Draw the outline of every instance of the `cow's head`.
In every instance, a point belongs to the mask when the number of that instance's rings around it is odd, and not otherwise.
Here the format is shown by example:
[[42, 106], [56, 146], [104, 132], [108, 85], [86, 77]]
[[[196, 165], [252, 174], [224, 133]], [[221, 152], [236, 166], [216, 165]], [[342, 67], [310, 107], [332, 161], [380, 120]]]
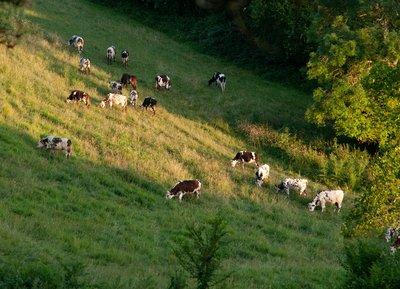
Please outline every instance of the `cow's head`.
[[238, 161], [236, 160], [231, 160], [231, 166], [234, 167], [235, 167]]
[[167, 191], [166, 194], [166, 199], [171, 199], [176, 195], [171, 194], [170, 191]]
[[261, 178], [257, 178], [256, 181], [257, 188], [258, 186], [260, 189], [263, 183], [263, 180]]
[[308, 207], [309, 211], [314, 211], [317, 204], [314, 202], [312, 202], [308, 204]]
[[106, 102], [104, 99], [102, 102], [101, 100], [100, 107], [103, 108], [104, 108], [106, 104]]

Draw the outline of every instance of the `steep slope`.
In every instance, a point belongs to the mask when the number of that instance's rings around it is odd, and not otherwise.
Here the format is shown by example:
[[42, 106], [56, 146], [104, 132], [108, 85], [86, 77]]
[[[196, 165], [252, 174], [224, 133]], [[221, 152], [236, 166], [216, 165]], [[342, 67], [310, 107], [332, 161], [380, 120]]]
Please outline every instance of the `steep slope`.
[[[198, 54], [189, 47], [172, 41], [168, 37], [116, 13], [83, 1], [66, 0], [61, 6], [55, 1], [36, 1], [28, 14], [30, 18], [43, 31], [27, 38], [12, 50], [1, 47], [0, 56], [0, 201], [0, 251], [3, 258], [18, 262], [29, 258], [79, 260], [87, 266], [89, 279], [108, 283], [119, 278], [124, 281], [132, 280], [137, 287], [145, 282], [149, 288], [166, 288], [169, 278], [178, 267], [169, 245], [180, 234], [185, 223], [200, 223], [214, 215], [223, 215], [228, 222], [230, 243], [227, 247], [226, 270], [235, 272], [229, 282], [239, 288], [335, 288], [341, 279], [342, 270], [338, 260], [342, 246], [340, 232], [341, 216], [332, 213], [308, 212], [305, 205], [311, 199], [293, 196], [290, 200], [275, 194], [273, 185], [286, 173], [277, 165], [273, 165], [269, 184], [257, 191], [254, 182], [254, 167], [230, 168], [229, 161], [239, 149], [254, 149], [245, 140], [235, 136], [232, 127], [242, 122], [267, 122], [274, 125], [303, 126], [302, 114], [309, 98], [297, 91], [264, 81], [252, 73], [205, 55]], [[108, 92], [108, 80], [118, 80], [125, 70], [138, 76], [139, 101], [149, 94], [159, 100], [159, 109], [156, 116], [129, 107], [125, 114], [119, 108], [102, 109], [97, 105]], [[173, 186], [178, 179], [199, 178], [204, 184], [200, 201], [188, 199], [181, 204], [165, 198], [165, 191]], [[46, 135], [57, 135], [72, 138], [74, 149], [72, 159], [65, 159], [63, 154], [36, 149], [38, 139]], [[90, 76], [78, 73], [79, 54], [64, 43], [74, 34], [82, 35], [85, 40], [83, 56], [91, 59], [93, 68]], [[131, 51], [131, 60], [126, 70], [119, 62], [107, 66], [106, 47], [116, 45], [118, 54], [123, 48]], [[74, 88], [84, 90], [92, 96], [92, 106], [88, 109], [81, 104], [66, 104], [65, 99]], [[228, 74], [227, 88], [223, 96], [217, 88], [207, 86], [207, 80], [216, 69]], [[166, 73], [172, 78], [173, 88], [169, 91], [155, 91], [153, 79], [157, 73]], [[261, 152], [263, 162], [269, 162], [269, 157]], [[290, 103], [296, 103], [297, 110], [290, 110]]]

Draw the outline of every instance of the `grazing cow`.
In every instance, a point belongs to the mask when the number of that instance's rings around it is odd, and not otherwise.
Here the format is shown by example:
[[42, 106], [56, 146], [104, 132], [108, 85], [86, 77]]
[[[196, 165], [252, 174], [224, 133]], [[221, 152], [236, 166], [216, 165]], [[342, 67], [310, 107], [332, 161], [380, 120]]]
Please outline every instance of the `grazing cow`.
[[112, 46], [108, 48], [107, 49], [107, 58], [109, 66], [111, 64], [113, 63], [111, 62], [115, 62], [116, 50], [117, 49], [113, 46]]
[[241, 162], [242, 163], [242, 167], [244, 167], [244, 163], [252, 163], [254, 162], [257, 168], [259, 165], [259, 156], [258, 154], [254, 152], [244, 151], [239, 151], [236, 155], [231, 161], [232, 168], [233, 167], [235, 167], [238, 162]]
[[71, 156], [72, 152], [72, 144], [71, 140], [67, 138], [63, 138], [52, 136], [48, 136], [44, 138], [42, 138], [38, 143], [36, 148], [40, 148], [45, 147], [46, 149], [63, 150], [65, 151], [65, 155], [68, 159]]
[[154, 116], [156, 111], [157, 100], [151, 97], [146, 97], [143, 102], [141, 106], [142, 110], [145, 108], [146, 108], [146, 110], [150, 107], [152, 109], [153, 113]]
[[112, 91], [112, 92], [120, 94], [122, 93], [122, 89], [123, 87], [121, 83], [116, 81], [110, 81], [110, 87]]
[[202, 185], [200, 181], [196, 179], [197, 180], [184, 180], [178, 181], [174, 187], [169, 191], [167, 191], [166, 196], [167, 199], [171, 199], [174, 197], [178, 197], [180, 202], [185, 194], [195, 194], [197, 198], [198, 199], [200, 195], [200, 190]]
[[122, 62], [123, 66], [125, 66], [126, 68], [129, 58], [129, 52], [127, 50], [123, 50], [121, 53]]
[[128, 73], [124, 73], [121, 78], [121, 84], [126, 87], [129, 85], [127, 84], [131, 84], [132, 88], [135, 90], [136, 90], [137, 84], [137, 79], [135, 75], [129, 75]]
[[74, 34], [68, 42], [69, 46], [75, 47], [77, 48], [79, 53], [81, 53], [83, 51], [84, 41], [82, 37], [75, 35]]
[[397, 250], [398, 249], [400, 248], [400, 235], [398, 235], [395, 241], [390, 248], [390, 251], [393, 253], [395, 253]]
[[166, 87], [164, 88], [169, 89], [172, 85], [171, 81], [170, 80], [169, 76], [165, 75], [157, 75], [155, 78], [156, 85], [156, 89], [158, 90], [162, 87]]
[[77, 103], [81, 101], [88, 107], [90, 106], [90, 95], [85, 92], [78, 90], [73, 90], [69, 96], [66, 101], [68, 103], [72, 101], [76, 101]]
[[331, 190], [329, 191], [322, 191], [317, 194], [311, 203], [307, 204], [310, 211], [314, 211], [315, 207], [319, 205], [321, 206], [322, 210], [323, 213], [325, 209], [325, 204], [328, 203], [335, 204], [338, 213], [340, 211], [342, 202], [344, 197], [344, 192], [341, 190]]
[[268, 179], [269, 175], [270, 169], [269, 165], [265, 164], [257, 168], [255, 175], [256, 175], [256, 183], [257, 187], [261, 188], [262, 184], [263, 184], [264, 180]]
[[307, 186], [308, 180], [306, 179], [299, 179], [285, 178], [284, 180], [280, 180], [282, 181], [278, 184], [276, 192], [281, 192], [279, 191], [285, 190], [286, 193], [289, 197], [289, 192], [291, 189], [295, 189], [299, 190], [299, 194], [301, 195], [305, 194], [305, 191]]
[[226, 77], [225, 74], [219, 72], [215, 72], [210, 80], [208, 81], [208, 85], [210, 85], [215, 82], [215, 83], [221, 87], [222, 92], [224, 92], [225, 88], [226, 81]]
[[79, 67], [80, 72], [87, 74], [90, 73], [91, 64], [89, 59], [87, 58], [80, 58], [80, 69]]
[[131, 100], [131, 104], [134, 106], [135, 110], [137, 106], [138, 94], [136, 90], [131, 90], [130, 94]]
[[107, 102], [110, 108], [114, 105], [121, 105], [123, 111], [126, 111], [127, 107], [127, 97], [121, 94], [109, 93], [106, 98], [105, 98], [101, 101], [100, 105], [103, 109], [106, 105]]

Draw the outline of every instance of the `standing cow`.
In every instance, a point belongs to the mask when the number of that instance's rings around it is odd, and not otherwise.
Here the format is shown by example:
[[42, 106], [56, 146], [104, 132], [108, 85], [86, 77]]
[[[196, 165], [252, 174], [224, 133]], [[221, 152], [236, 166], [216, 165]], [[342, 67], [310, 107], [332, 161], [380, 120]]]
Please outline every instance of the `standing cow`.
[[71, 156], [72, 152], [72, 144], [71, 139], [52, 136], [48, 136], [44, 138], [42, 138], [38, 143], [36, 148], [40, 148], [45, 147], [46, 149], [63, 150], [65, 151], [65, 155], [68, 159]]
[[131, 90], [130, 94], [131, 100], [130, 98], [132, 106], [134, 106], [135, 110], [137, 108], [138, 94], [136, 90]]
[[269, 175], [270, 169], [269, 165], [265, 164], [263, 165], [258, 167], [255, 174], [256, 176], [256, 183], [257, 187], [261, 188], [262, 185], [264, 181], [268, 179]]
[[126, 67], [128, 63], [129, 57], [129, 52], [127, 50], [123, 50], [121, 53], [122, 62], [123, 66], [125, 66]]
[[194, 180], [184, 180], [178, 181], [174, 187], [169, 191], [167, 191], [166, 196], [167, 199], [171, 199], [174, 197], [178, 197], [180, 202], [181, 202], [184, 195], [187, 194], [195, 194], [197, 198], [198, 199], [200, 195], [200, 190], [202, 185], [200, 181], [196, 179]]
[[306, 179], [298, 179], [286, 178], [282, 180], [281, 180], [277, 187], [276, 186], [277, 190], [276, 191], [277, 193], [284, 190], [289, 198], [289, 194], [290, 190], [294, 189], [299, 190], [299, 194], [301, 195], [305, 194], [305, 191], [307, 187], [308, 180]]
[[215, 72], [211, 78], [208, 82], [208, 85], [210, 85], [215, 82], [217, 86], [218, 85], [219, 85], [223, 93], [225, 89], [226, 79], [226, 78], [225, 74], [219, 72]]
[[170, 80], [169, 76], [165, 75], [157, 75], [155, 78], [155, 82], [156, 88], [158, 91], [161, 87], [165, 87], [168, 90], [171, 86], [172, 88], [172, 84]]
[[84, 43], [84, 39], [81, 37], [77, 35], [73, 35], [69, 41], [68, 42], [69, 46], [75, 47], [77, 48], [79, 53], [81, 53], [83, 50]]
[[90, 105], [90, 95], [85, 92], [78, 90], [73, 90], [69, 96], [68, 97], [66, 101], [68, 103], [72, 101], [80, 102], [84, 102], [84, 103], [88, 108]]
[[239, 151], [231, 161], [232, 168], [233, 167], [235, 167], [238, 162], [242, 163], [242, 168], [244, 168], [244, 163], [255, 163], [256, 167], [260, 166], [259, 165], [259, 156], [258, 154], [254, 152], [244, 151]]
[[121, 94], [109, 93], [106, 98], [105, 98], [101, 101], [100, 105], [103, 109], [105, 107], [107, 103], [110, 108], [114, 105], [121, 105], [123, 111], [126, 111], [127, 109], [127, 97]]
[[148, 108], [151, 108], [153, 112], [153, 114], [154, 116], [156, 112], [157, 100], [151, 97], [146, 97], [141, 105], [142, 111], [145, 107], [147, 111]]
[[127, 87], [129, 83], [135, 91], [136, 90], [137, 84], [137, 79], [135, 75], [131, 75], [127, 73], [123, 73], [123, 74], [120, 81], [122, 85], [126, 87]]
[[337, 209], [337, 213], [338, 212], [340, 211], [344, 196], [344, 192], [341, 190], [332, 190], [328, 191], [322, 191], [317, 194], [311, 203], [307, 204], [310, 211], [314, 211], [315, 207], [317, 206], [321, 206], [322, 210], [322, 212], [324, 212], [326, 203], [330, 203], [335, 205]]
[[90, 73], [91, 65], [91, 63], [89, 59], [87, 58], [80, 58], [80, 64], [79, 71], [83, 73], [88, 74]]
[[113, 63], [111, 62], [115, 62], [116, 50], [117, 49], [113, 46], [107, 48], [107, 60], [109, 65]]

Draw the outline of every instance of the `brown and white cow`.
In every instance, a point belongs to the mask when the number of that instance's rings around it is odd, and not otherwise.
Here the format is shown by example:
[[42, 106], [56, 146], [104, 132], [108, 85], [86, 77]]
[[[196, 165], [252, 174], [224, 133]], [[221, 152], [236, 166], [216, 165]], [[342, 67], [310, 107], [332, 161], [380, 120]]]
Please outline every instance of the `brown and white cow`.
[[121, 79], [120, 83], [127, 88], [128, 84], [132, 84], [131, 85], [134, 90], [136, 90], [137, 84], [137, 79], [135, 75], [131, 75], [127, 73], [124, 73], [121, 78]]
[[69, 96], [66, 101], [68, 103], [72, 101], [80, 102], [84, 102], [84, 103], [88, 108], [90, 105], [90, 95], [85, 92], [78, 90], [73, 90]]
[[127, 50], [123, 50], [121, 53], [122, 62], [123, 66], [125, 66], [126, 67], [128, 63], [129, 57], [129, 52]]
[[69, 46], [75, 47], [77, 48], [79, 53], [81, 53], [83, 50], [84, 42], [83, 38], [77, 35], [73, 35], [69, 41], [68, 42]]
[[63, 150], [65, 151], [65, 155], [68, 159], [71, 156], [72, 152], [72, 144], [71, 139], [52, 136], [48, 136], [44, 138], [42, 138], [38, 143], [36, 148], [40, 148], [45, 147], [46, 149]]
[[126, 111], [127, 109], [127, 97], [123, 95], [119, 94], [109, 93], [106, 98], [103, 99], [100, 104], [101, 107], [104, 108], [106, 106], [107, 102], [110, 108], [114, 105], [121, 105], [123, 111]]
[[264, 181], [268, 179], [269, 175], [270, 169], [269, 165], [265, 164], [263, 165], [258, 167], [255, 174], [256, 176], [256, 183], [257, 187], [261, 188], [262, 185]]
[[111, 46], [107, 48], [107, 60], [109, 65], [113, 63], [111, 62], [115, 62], [116, 50], [117, 49], [113, 46]]
[[151, 108], [153, 112], [153, 114], [154, 116], [156, 112], [157, 100], [151, 97], [146, 97], [141, 105], [142, 111], [145, 107], [147, 111], [148, 108]]
[[310, 211], [314, 211], [315, 207], [319, 205], [322, 209], [322, 212], [324, 212], [326, 203], [330, 203], [335, 205], [337, 209], [337, 213], [338, 212], [340, 211], [344, 196], [344, 194], [343, 190], [332, 190], [328, 191], [322, 191], [317, 194], [311, 203], [307, 204]]
[[161, 87], [165, 87], [168, 90], [172, 85], [171, 81], [170, 80], [169, 76], [165, 75], [157, 75], [155, 78], [156, 88], [158, 91]]
[[91, 63], [89, 59], [87, 58], [80, 58], [80, 60], [79, 71], [86, 74], [90, 73], [91, 65]]
[[181, 202], [183, 197], [186, 194], [195, 194], [197, 198], [198, 199], [200, 195], [200, 190], [202, 185], [200, 181], [196, 179], [194, 180], [184, 180], [178, 181], [174, 187], [169, 191], [167, 191], [166, 196], [167, 199], [171, 199], [174, 197], [178, 197]]
[[235, 167], [238, 162], [242, 163], [242, 167], [244, 167], [244, 163], [255, 163], [256, 167], [260, 166], [259, 165], [259, 156], [258, 154], [254, 152], [244, 151], [239, 151], [231, 161], [232, 168], [233, 167]]

